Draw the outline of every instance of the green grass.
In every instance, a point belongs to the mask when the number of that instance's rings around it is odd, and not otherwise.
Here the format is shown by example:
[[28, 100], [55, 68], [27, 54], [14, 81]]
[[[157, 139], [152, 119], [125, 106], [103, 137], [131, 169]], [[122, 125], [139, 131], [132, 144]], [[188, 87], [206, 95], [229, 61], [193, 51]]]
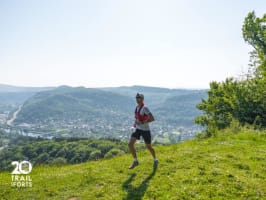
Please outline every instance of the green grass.
[[223, 135], [218, 137], [198, 141], [194, 140], [175, 145], [163, 146], [159, 145], [155, 147], [160, 162], [157, 170], [153, 172], [152, 167], [153, 161], [150, 155], [147, 151], [138, 152], [140, 165], [133, 170], [126, 169], [132, 161], [131, 155], [124, 155], [107, 160], [103, 160], [74, 165], [43, 167], [33, 167], [31, 175], [33, 182], [33, 187], [21, 189], [15, 188], [11, 188], [10, 184], [11, 180], [10, 172], [0, 173], [0, 195], [1, 199], [25, 199], [29, 200], [34, 199], [102, 199], [106, 200], [111, 199], [123, 199], [127, 200], [142, 199], [228, 199], [266, 199], [266, 132], [257, 134], [251, 133], [244, 133], [233, 135]]

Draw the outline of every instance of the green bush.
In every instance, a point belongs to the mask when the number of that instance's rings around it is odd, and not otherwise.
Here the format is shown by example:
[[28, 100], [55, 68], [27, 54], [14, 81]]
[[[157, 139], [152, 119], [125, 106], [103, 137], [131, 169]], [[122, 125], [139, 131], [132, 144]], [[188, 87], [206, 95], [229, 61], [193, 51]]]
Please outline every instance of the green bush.
[[105, 154], [104, 158], [112, 158], [112, 157], [121, 155], [125, 154], [125, 152], [119, 149], [113, 148], [115, 149], [111, 149], [110, 151]]
[[90, 159], [92, 160], [96, 160], [100, 159], [102, 154], [100, 150], [97, 150], [93, 151], [90, 155]]
[[53, 159], [51, 163], [53, 165], [63, 165], [67, 163], [66, 159], [62, 157], [58, 157], [54, 159]]
[[[65, 163], [77, 163], [86, 162], [90, 160], [95, 160], [112, 157], [128, 151], [127, 144], [123, 142], [107, 140], [97, 140], [73, 138], [69, 139], [63, 138], [60, 139], [56, 138], [51, 140], [43, 139], [34, 139], [27, 137], [19, 137], [19, 140], [15, 139], [8, 148], [5, 148], [0, 151], [0, 164], [1, 170], [5, 170], [10, 169], [10, 163], [12, 162], [7, 162], [7, 160], [30, 160], [34, 164], [41, 165], [45, 164], [49, 165]], [[138, 144], [136, 148], [139, 148]], [[104, 155], [109, 154], [106, 156]]]

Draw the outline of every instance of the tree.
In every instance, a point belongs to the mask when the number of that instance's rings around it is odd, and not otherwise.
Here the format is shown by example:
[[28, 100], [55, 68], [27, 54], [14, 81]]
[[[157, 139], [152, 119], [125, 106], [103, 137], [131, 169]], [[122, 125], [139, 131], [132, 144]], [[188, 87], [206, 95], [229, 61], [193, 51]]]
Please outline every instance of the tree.
[[44, 164], [48, 163], [49, 158], [49, 154], [47, 153], [43, 153], [41, 154], [37, 157], [36, 162], [38, 164]]
[[92, 160], [99, 160], [97, 159], [101, 158], [101, 157], [102, 154], [100, 150], [96, 150], [92, 152], [91, 151], [90, 158]]
[[[246, 84], [249, 91], [248, 93], [250, 101], [249, 106], [253, 107], [253, 112], [248, 113], [253, 116], [253, 123], [262, 127], [266, 127], [266, 14], [264, 14], [262, 18], [256, 17], [255, 13], [254, 11], [249, 13], [245, 19], [242, 29], [243, 35], [244, 40], [250, 44], [254, 49], [251, 54], [251, 60], [253, 60], [253, 64], [255, 67], [255, 77], [251, 80], [246, 80]], [[249, 108], [251, 107], [246, 107]]]
[[234, 118], [242, 124], [252, 124], [255, 128], [266, 127], [266, 14], [261, 18], [256, 17], [255, 12], [250, 12], [245, 19], [242, 29], [244, 40], [254, 47], [254, 49], [251, 53], [251, 66], [255, 69], [250, 71], [247, 77], [241, 80], [234, 78], [227, 78], [226, 81], [220, 83], [216, 82], [210, 83], [210, 89], [208, 92], [208, 99], [203, 99], [201, 103], [197, 105], [197, 108], [203, 111], [203, 115], [195, 118], [195, 122], [206, 127], [207, 136], [210, 136], [218, 130], [223, 129], [229, 126]]
[[266, 54], [266, 14], [261, 18], [256, 17], [254, 10], [253, 12], [248, 13], [247, 17], [245, 19], [242, 29], [243, 36], [244, 40], [250, 44], [255, 50], [252, 54], [257, 56], [259, 61], [258, 64], [258, 70], [262, 72], [264, 71], [265, 73], [266, 69], [266, 63], [265, 65]]
[[215, 82], [210, 83], [210, 89], [208, 92], [208, 98], [207, 100], [203, 99], [201, 103], [197, 105], [197, 108], [203, 111], [203, 115], [195, 118], [195, 122], [203, 126], [207, 127], [207, 133], [209, 134], [213, 133], [230, 125], [231, 122], [233, 117], [234, 104], [235, 100], [235, 95], [234, 93], [237, 83], [234, 79], [226, 79], [226, 81], [221, 83]]
[[62, 157], [58, 157], [54, 159], [53, 159], [51, 163], [51, 164], [56, 165], [63, 165], [67, 163], [66, 159]]

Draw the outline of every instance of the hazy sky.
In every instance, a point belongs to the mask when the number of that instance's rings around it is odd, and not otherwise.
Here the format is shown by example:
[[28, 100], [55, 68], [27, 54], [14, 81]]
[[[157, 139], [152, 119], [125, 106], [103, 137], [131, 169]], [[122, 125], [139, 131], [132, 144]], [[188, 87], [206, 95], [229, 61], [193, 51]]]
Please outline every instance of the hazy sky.
[[266, 0], [133, 0], [70, 0], [0, 0], [0, 83], [29, 86], [51, 86], [64, 85], [94, 87], [132, 85], [138, 85], [157, 86], [175, 88], [208, 88], [210, 81], [215, 80], [220, 81], [229, 76], [236, 76], [246, 69], [249, 57], [248, 52], [252, 49], [243, 41], [241, 29], [244, 19], [248, 12], [253, 10], [261, 17], [266, 11]]

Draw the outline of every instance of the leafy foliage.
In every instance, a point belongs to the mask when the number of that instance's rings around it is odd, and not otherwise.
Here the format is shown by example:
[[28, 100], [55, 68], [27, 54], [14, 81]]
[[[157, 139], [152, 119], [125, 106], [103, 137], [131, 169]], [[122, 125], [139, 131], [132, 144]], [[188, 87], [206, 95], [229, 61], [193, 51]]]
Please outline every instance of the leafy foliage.
[[[28, 137], [19, 137], [14, 139], [9, 143], [13, 144], [11, 146], [0, 151], [0, 170], [10, 170], [12, 167], [11, 162], [15, 160], [27, 160], [31, 161], [35, 165], [57, 165], [69, 163], [78, 163], [101, 159], [102, 158], [109, 158], [120, 155], [125, 154], [128, 150], [126, 143], [117, 141], [105, 140], [94, 140], [86, 139], [70, 138], [66, 139], [62, 138], [57, 138], [50, 140], [38, 138], [36, 139]], [[139, 146], [138, 149], [142, 149], [142, 146]]]
[[243, 36], [244, 40], [250, 44], [255, 50], [259, 56], [259, 58], [262, 62], [263, 61], [265, 60], [266, 52], [266, 14], [261, 18], [256, 17], [254, 10], [253, 12], [248, 13], [247, 18], [246, 16], [245, 21], [242, 28]]
[[243, 79], [228, 78], [226, 81], [220, 83], [216, 82], [212, 82], [210, 85], [210, 89], [208, 93], [208, 99], [202, 100], [202, 102], [197, 105], [198, 109], [202, 110], [203, 114], [195, 119], [195, 122], [204, 126], [207, 127], [206, 133], [210, 136], [218, 130], [223, 129], [229, 126], [233, 119], [239, 121], [241, 125], [247, 124], [251, 124], [258, 128], [266, 128], [266, 59], [266, 24], [265, 26], [266, 18], [266, 14], [261, 18], [257, 18], [254, 12], [250, 12], [246, 18], [243, 27], [243, 37], [249, 44], [253, 46], [255, 50], [251, 54], [251, 61], [253, 61], [250, 65], [255, 69], [248, 72], [247, 76]]

